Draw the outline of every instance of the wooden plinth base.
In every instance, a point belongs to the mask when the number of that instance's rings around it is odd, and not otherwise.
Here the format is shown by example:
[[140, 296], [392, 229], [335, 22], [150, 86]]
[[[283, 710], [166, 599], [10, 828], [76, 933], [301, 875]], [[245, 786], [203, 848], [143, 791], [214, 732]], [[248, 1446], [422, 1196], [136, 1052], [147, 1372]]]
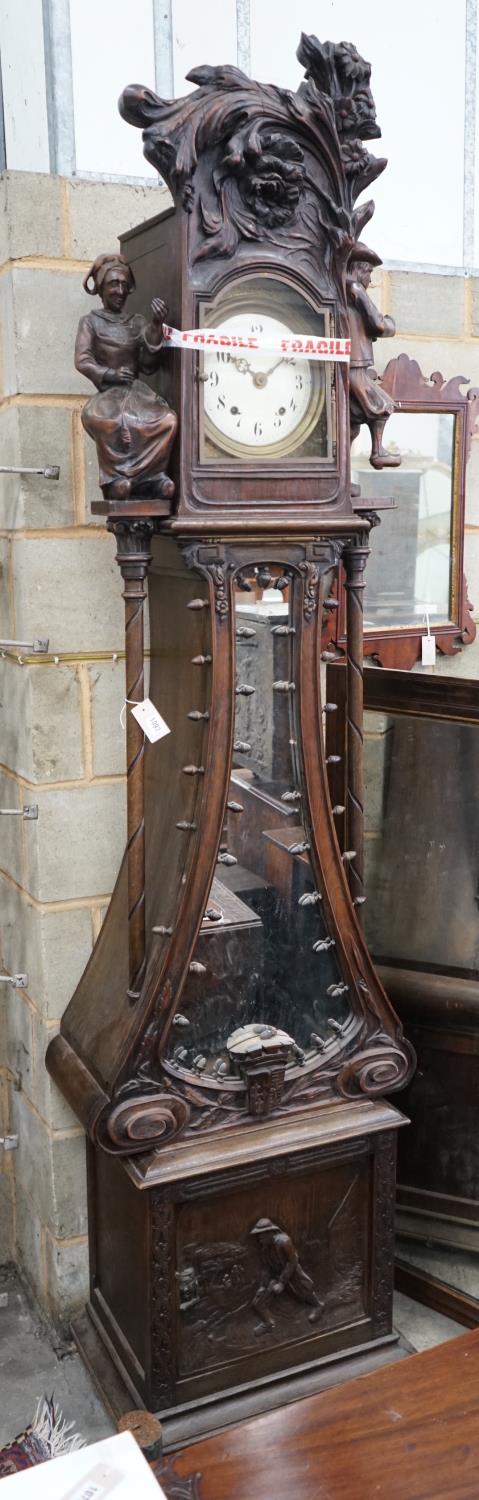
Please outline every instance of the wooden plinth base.
[[[385, 1338], [364, 1345], [353, 1354], [329, 1356], [316, 1366], [310, 1366], [263, 1383], [259, 1388], [248, 1388], [229, 1395], [197, 1403], [194, 1408], [178, 1410], [170, 1416], [161, 1415], [164, 1452], [176, 1451], [241, 1421], [282, 1407], [404, 1358], [415, 1352], [412, 1346], [396, 1332]], [[97, 1388], [103, 1403], [115, 1422], [132, 1407], [132, 1392], [109, 1353], [86, 1308], [72, 1323], [73, 1336], [80, 1354]], [[139, 1396], [137, 1405], [144, 1406]]]
[[91, 506], [91, 512], [95, 515], [103, 515], [113, 520], [136, 519], [152, 519], [170, 517], [172, 510], [172, 500], [139, 498], [134, 497], [124, 502], [104, 499], [92, 501]]

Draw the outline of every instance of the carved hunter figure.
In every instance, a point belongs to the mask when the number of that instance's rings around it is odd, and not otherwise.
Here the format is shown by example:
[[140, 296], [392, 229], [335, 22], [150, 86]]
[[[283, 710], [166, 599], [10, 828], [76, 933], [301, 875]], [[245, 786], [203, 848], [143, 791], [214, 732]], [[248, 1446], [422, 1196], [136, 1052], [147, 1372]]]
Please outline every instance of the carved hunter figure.
[[368, 294], [373, 267], [382, 264], [380, 256], [359, 241], [352, 250], [347, 273], [347, 291], [351, 345], [350, 376], [351, 439], [356, 438], [363, 423], [369, 426], [372, 442], [370, 464], [375, 469], [399, 466], [401, 461], [399, 453], [390, 452], [383, 447], [382, 439], [386, 422], [395, 409], [395, 403], [390, 395], [380, 387], [374, 365], [373, 342], [380, 337], [390, 337], [395, 335], [395, 321], [391, 316], [380, 313]]
[[174, 485], [166, 471], [178, 423], [176, 413], [151, 388], [138, 378], [140, 374], [154, 374], [161, 364], [163, 343], [163, 321], [168, 311], [163, 301], [156, 297], [151, 304], [151, 321], [138, 313], [130, 315], [124, 311], [126, 299], [135, 286], [133, 272], [122, 254], [105, 254], [97, 257], [83, 283], [88, 294], [100, 296], [103, 306], [80, 319], [75, 348], [75, 365], [97, 388], [98, 393], [88, 401], [82, 412], [82, 423], [96, 443], [102, 491], [106, 500], [127, 501], [131, 496], [169, 499], [174, 495]]

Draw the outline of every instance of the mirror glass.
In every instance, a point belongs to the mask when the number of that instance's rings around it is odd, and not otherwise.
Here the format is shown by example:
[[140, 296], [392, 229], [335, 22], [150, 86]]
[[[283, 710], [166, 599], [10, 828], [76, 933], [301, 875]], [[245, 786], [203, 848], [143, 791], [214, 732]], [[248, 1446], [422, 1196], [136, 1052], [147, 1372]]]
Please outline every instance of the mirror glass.
[[426, 624], [428, 616], [431, 624], [446, 624], [452, 616], [451, 578], [454, 468], [454, 415], [450, 413], [418, 412], [397, 412], [388, 421], [386, 433], [387, 447], [401, 455], [401, 467], [375, 471], [369, 465], [369, 431], [364, 425], [351, 450], [352, 480], [361, 487], [361, 501], [394, 498], [397, 509], [382, 512], [381, 524], [372, 530], [370, 539], [371, 553], [366, 571], [364, 603], [366, 632]]
[[227, 1049], [228, 1038], [240, 1027], [253, 1024], [277, 1027], [292, 1040], [289, 1068], [335, 1054], [351, 1015], [348, 990], [339, 970], [334, 943], [326, 929], [320, 892], [316, 891], [302, 818], [298, 771], [291, 577], [276, 565], [262, 566], [239, 576], [235, 587], [237, 667], [234, 754], [226, 817], [217, 868], [190, 972], [169, 1040], [166, 1061], [180, 1068], [223, 1080], [240, 1075]]
[[[479, 1259], [476, 1251], [455, 1245], [437, 1244], [428, 1240], [422, 1243], [401, 1234], [396, 1237], [396, 1257], [423, 1276], [431, 1277], [444, 1283], [455, 1291], [475, 1299], [479, 1299]], [[479, 1301], [478, 1303], [478, 1323], [479, 1321]]]
[[479, 979], [479, 804], [476, 791], [479, 785], [479, 729], [472, 724], [387, 712], [369, 712], [365, 712], [365, 838], [367, 887], [366, 928], [367, 941], [376, 960]]

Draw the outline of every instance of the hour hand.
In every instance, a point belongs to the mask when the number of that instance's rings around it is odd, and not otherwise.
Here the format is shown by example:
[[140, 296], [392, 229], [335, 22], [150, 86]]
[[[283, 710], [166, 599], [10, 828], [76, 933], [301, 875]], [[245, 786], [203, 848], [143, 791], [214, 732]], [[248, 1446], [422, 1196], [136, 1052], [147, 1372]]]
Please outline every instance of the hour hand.
[[229, 357], [232, 363], [233, 363], [240, 373], [247, 373], [254, 374], [251, 366], [247, 360], [243, 357], [237, 358], [231, 355]]

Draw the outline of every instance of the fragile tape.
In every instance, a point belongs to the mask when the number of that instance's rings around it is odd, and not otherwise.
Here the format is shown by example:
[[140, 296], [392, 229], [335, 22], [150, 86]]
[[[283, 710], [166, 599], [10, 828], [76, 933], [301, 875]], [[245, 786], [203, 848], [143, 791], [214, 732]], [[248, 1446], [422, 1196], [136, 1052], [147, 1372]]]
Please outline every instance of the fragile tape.
[[333, 337], [321, 337], [305, 333], [301, 334], [292, 334], [276, 338], [265, 335], [236, 332], [230, 333], [217, 329], [208, 328], [181, 331], [164, 324], [163, 329], [164, 343], [172, 347], [199, 350], [217, 349], [222, 351], [235, 350], [251, 352], [257, 351], [286, 357], [297, 357], [315, 361], [327, 361], [348, 362], [350, 358], [350, 340]]

